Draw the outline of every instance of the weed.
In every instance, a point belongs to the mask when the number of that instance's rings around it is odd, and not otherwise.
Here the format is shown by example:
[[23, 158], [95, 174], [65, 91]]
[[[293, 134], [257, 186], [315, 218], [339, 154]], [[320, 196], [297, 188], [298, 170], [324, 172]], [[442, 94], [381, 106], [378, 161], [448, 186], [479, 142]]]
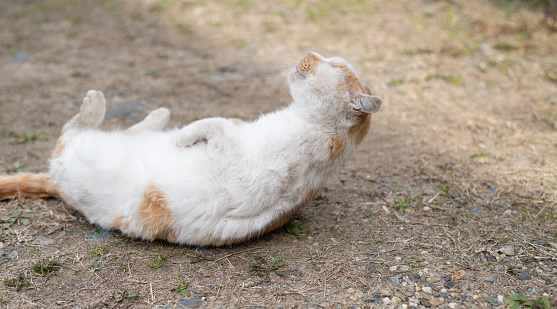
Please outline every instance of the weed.
[[34, 214], [28, 213], [22, 214], [24, 213], [20, 210], [14, 210], [11, 215], [7, 216], [3, 216], [2, 219], [4, 222], [2, 226], [6, 228], [9, 227], [17, 222], [18, 222], [22, 225], [27, 225], [31, 224], [30, 219], [34, 217]]
[[317, 196], [318, 199], [328, 202], [329, 200], [327, 196], [326, 197], [325, 193], [319, 193]]
[[16, 289], [16, 291], [18, 291], [23, 287], [28, 287], [32, 285], [29, 281], [25, 281], [23, 275], [19, 274], [19, 275], [13, 278], [9, 279], [10, 278], [5, 278], [4, 281], [5, 285], [11, 287], [15, 287]]
[[404, 212], [409, 205], [414, 201], [408, 197], [405, 197], [404, 201], [396, 202], [394, 206], [392, 207], [396, 210], [397, 210], [402, 213], [403, 212]]
[[85, 266], [91, 267], [89, 268], [96, 269], [103, 265], [102, 259], [98, 260], [100, 261], [96, 261], [96, 259], [93, 259], [91, 264]]
[[1, 295], [0, 296], [0, 304], [6, 303], [8, 300], [8, 296], [6, 296], [3, 294]]
[[285, 227], [286, 232], [297, 236], [301, 236], [301, 234], [299, 226], [295, 223], [292, 222], [291, 224]]
[[191, 292], [187, 289], [187, 283], [183, 278], [181, 274], [179, 277], [182, 277], [181, 283], [175, 288], [176, 291], [182, 295], [182, 296], [187, 297], [189, 296]]
[[551, 309], [550, 301], [543, 297], [540, 297], [534, 301], [529, 301], [526, 297], [519, 293], [515, 293], [510, 296], [510, 299], [505, 299], [503, 302], [510, 305], [510, 309], [532, 308], [547, 309]]
[[404, 79], [400, 78], [396, 78], [398, 79], [393, 79], [388, 82], [387, 85], [390, 87], [392, 87], [400, 85], [404, 83]]
[[40, 262], [35, 265], [34, 264], [33, 271], [34, 269], [36, 275], [43, 277], [45, 277], [50, 273], [57, 271], [60, 267], [60, 265], [57, 261], [53, 260], [52, 260], [45, 263], [44, 262]]
[[165, 264], [165, 260], [170, 256], [168, 255], [163, 256], [160, 251], [157, 252], [157, 256], [152, 258], [152, 262], [146, 265], [154, 269], [157, 269], [163, 267]]
[[47, 141], [47, 138], [45, 134], [43, 133], [34, 134], [30, 133], [27, 133], [23, 135], [18, 137], [17, 143], [20, 144], [38, 141]]
[[117, 291], [117, 295], [115, 298], [115, 302], [118, 303], [122, 302], [125, 299], [133, 299], [139, 295], [139, 292], [135, 291], [129, 292], [126, 296], [126, 291], [124, 290], [119, 290]]
[[91, 249], [87, 252], [89, 252], [95, 255], [100, 256], [104, 253], [107, 247], [107, 244], [102, 245], [97, 247], [91, 247]]
[[450, 185], [446, 185], [444, 188], [439, 191], [439, 194], [443, 196], [447, 196], [449, 195]]
[[281, 260], [279, 256], [273, 258], [270, 266], [266, 266], [264, 261], [260, 258], [253, 262], [249, 263], [250, 267], [249, 270], [257, 274], [262, 277], [264, 281], [269, 281], [269, 274], [273, 272], [280, 276], [284, 276], [287, 274], [283, 271], [279, 271], [280, 268], [284, 266], [284, 264]]

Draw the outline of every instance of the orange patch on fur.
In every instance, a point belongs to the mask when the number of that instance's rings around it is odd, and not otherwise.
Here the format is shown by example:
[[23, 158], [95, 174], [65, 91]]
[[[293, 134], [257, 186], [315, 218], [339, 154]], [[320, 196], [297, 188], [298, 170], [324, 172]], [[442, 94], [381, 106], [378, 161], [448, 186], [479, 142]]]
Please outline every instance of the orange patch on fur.
[[63, 132], [58, 139], [56, 143], [55, 147], [52, 153], [52, 158], [54, 158], [55, 159], [60, 157], [62, 153], [66, 146], [66, 143], [62, 142]]
[[60, 196], [58, 189], [52, 180], [52, 176], [48, 174], [21, 173], [19, 174], [8, 176], [0, 176], [0, 200], [2, 200], [19, 196], [33, 198], [56, 197]]
[[330, 161], [334, 161], [341, 157], [344, 153], [346, 148], [347, 142], [346, 137], [342, 135], [335, 135], [329, 140], [328, 151], [328, 156]]
[[175, 231], [170, 226], [172, 217], [172, 213], [168, 206], [164, 193], [160, 189], [153, 185], [149, 185], [144, 194], [144, 199], [139, 208], [139, 215], [141, 218], [143, 226], [142, 237], [152, 240], [159, 239], [166, 240], [170, 242], [175, 242], [177, 239]]
[[358, 123], [350, 128], [348, 132], [348, 138], [357, 145], [360, 144], [367, 134], [369, 130], [371, 121], [371, 114], [365, 114], [358, 116]]
[[298, 68], [302, 73], [307, 74], [315, 75], [317, 68], [321, 62], [323, 62], [317, 55], [313, 54], [309, 54], [301, 59], [298, 63]]
[[360, 82], [354, 73], [344, 64], [334, 64], [331, 66], [341, 69], [343, 74], [345, 83], [340, 83], [338, 87], [345, 90], [349, 91], [350, 95], [354, 97], [360, 94], [360, 92], [364, 92], [364, 86]]

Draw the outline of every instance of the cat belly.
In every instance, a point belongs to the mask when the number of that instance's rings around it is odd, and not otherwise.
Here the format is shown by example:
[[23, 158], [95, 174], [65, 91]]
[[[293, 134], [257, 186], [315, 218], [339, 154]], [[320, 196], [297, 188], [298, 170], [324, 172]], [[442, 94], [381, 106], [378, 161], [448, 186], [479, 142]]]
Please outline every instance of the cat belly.
[[91, 223], [98, 224], [105, 228], [113, 228], [125, 218], [129, 229], [128, 234], [143, 238], [141, 207], [149, 197], [146, 192], [150, 188], [156, 187], [166, 195], [164, 186], [184, 188], [185, 194], [195, 195], [197, 184], [206, 182], [202, 180], [208, 176], [202, 146], [186, 149], [175, 146], [172, 142], [171, 132], [151, 132], [130, 136], [119, 133], [88, 131], [73, 137], [67, 144], [62, 154], [51, 161], [51, 173], [65, 201], [83, 213]]

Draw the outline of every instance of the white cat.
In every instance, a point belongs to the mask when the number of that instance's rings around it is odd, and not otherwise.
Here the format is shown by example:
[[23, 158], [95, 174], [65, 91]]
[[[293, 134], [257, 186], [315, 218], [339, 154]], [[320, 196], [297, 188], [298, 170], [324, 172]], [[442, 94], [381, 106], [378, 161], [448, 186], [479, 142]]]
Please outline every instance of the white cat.
[[299, 208], [313, 199], [333, 172], [352, 153], [368, 132], [371, 115], [379, 110], [382, 101], [371, 94], [369, 87], [360, 83], [350, 65], [340, 58], [325, 58], [316, 53], [308, 53], [289, 71], [288, 80], [293, 101], [289, 107], [263, 116], [252, 122], [221, 118], [209, 118], [194, 122], [178, 130], [160, 131], [169, 121], [170, 112], [162, 107], [149, 114], [145, 120], [124, 131], [106, 132], [95, 129], [104, 119], [105, 101], [102, 92], [90, 90], [84, 99], [79, 113], [65, 125], [53, 153], [49, 174], [23, 174], [0, 177], [0, 200], [18, 195], [33, 197], [57, 196], [83, 213], [90, 222], [108, 229], [117, 229], [128, 235], [148, 240], [161, 239], [182, 244], [217, 246], [236, 243], [265, 233], [285, 224]]

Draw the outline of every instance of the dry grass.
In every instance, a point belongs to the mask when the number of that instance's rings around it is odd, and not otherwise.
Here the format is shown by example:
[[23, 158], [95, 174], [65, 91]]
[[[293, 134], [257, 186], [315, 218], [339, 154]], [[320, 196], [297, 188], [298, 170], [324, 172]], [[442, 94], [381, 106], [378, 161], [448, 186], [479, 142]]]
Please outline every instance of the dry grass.
[[[403, 303], [425, 296], [421, 287], [443, 288], [446, 282], [456, 283], [445, 300], [463, 306], [476, 296], [475, 306], [484, 305], [501, 294], [507, 299], [516, 289], [531, 300], [541, 297], [556, 299], [557, 223], [557, 61], [557, 34], [547, 25], [543, 11], [505, 2], [395, 1], [160, 1], [95, 1], [49, 0], [38, 3], [5, 2], [0, 17], [0, 164], [8, 173], [20, 170], [43, 171], [61, 126], [78, 110], [80, 97], [92, 88], [104, 91], [110, 106], [134, 107], [105, 121], [105, 127], [122, 127], [133, 123], [154, 107], [166, 106], [172, 110], [174, 126], [204, 117], [220, 115], [246, 119], [290, 103], [284, 73], [306, 50], [345, 57], [384, 102], [383, 110], [373, 118], [371, 132], [353, 158], [330, 180], [318, 198], [302, 209], [292, 222], [300, 227], [300, 237], [281, 230], [238, 246], [219, 248], [189, 248], [161, 242], [149, 243], [128, 239], [118, 233], [98, 230], [59, 201], [16, 199], [0, 203], [0, 215], [5, 216], [16, 210], [34, 214], [28, 225], [17, 222], [0, 231], [0, 279], [21, 277], [32, 286], [16, 288], [0, 284], [0, 302], [9, 308], [62, 306], [87, 308], [176, 306], [185, 296], [176, 288], [182, 284], [191, 293], [187, 298], [209, 307], [276, 307], [291, 308], [307, 306], [371, 307], [374, 293], [400, 297]], [[260, 262], [267, 271], [277, 255], [284, 263], [285, 277], [269, 270], [262, 277], [249, 268]], [[34, 268], [40, 262], [54, 260], [62, 267], [44, 277], [36, 275]], [[509, 256], [499, 252], [500, 248], [512, 246], [516, 254]], [[525, 281], [515, 279], [518, 273], [527, 272], [533, 278]], [[389, 279], [395, 275], [401, 283], [396, 285]], [[17, 258], [6, 259], [15, 250]], [[459, 301], [467, 293], [468, 302]]]

